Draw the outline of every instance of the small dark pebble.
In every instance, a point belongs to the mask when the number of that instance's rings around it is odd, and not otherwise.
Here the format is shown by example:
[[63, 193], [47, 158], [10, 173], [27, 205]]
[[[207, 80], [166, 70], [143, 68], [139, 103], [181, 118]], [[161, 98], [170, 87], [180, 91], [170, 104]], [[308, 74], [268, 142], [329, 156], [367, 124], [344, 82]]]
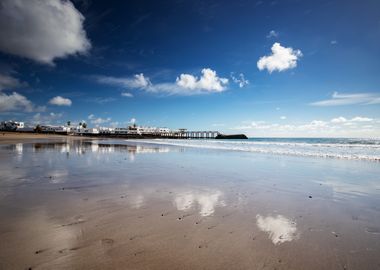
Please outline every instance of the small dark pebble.
[[164, 216], [164, 214], [161, 214], [161, 216]]
[[181, 216], [180, 218], [179, 216], [178, 220], [182, 220]]
[[309, 198], [312, 198], [312, 196], [309, 196]]

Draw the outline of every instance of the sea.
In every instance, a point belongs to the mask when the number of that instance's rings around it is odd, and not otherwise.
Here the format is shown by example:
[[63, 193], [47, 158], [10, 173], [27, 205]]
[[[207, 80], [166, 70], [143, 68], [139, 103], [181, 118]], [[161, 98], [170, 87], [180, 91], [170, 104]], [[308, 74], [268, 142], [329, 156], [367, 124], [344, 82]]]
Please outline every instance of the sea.
[[[352, 138], [251, 138], [243, 140], [225, 140], [203, 139], [164, 139], [142, 140], [134, 141], [140, 143], [186, 147], [214, 149], [233, 151], [240, 151], [256, 153], [299, 156], [311, 157], [328, 158], [371, 161], [380, 162], [380, 139], [370, 139], [366, 138], [362, 139]], [[134, 140], [127, 140], [130, 142]]]

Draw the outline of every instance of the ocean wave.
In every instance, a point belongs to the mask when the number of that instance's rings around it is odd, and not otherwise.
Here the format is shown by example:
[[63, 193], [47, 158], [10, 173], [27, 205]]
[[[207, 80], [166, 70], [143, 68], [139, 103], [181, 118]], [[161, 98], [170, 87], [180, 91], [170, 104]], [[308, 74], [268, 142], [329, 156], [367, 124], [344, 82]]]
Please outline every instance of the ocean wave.
[[348, 142], [343, 143], [339, 142], [328, 143], [322, 142], [318, 143], [312, 142], [305, 142], [253, 141], [252, 140], [246, 141], [207, 140], [189, 140], [167, 139], [154, 139], [152, 140], [127, 140], [130, 142], [163, 145], [168, 145], [182, 147], [213, 149], [249, 152], [267, 154], [286, 155], [312, 157], [345, 159], [356, 160], [380, 161], [380, 145], [376, 143], [367, 144], [361, 143], [352, 144]]

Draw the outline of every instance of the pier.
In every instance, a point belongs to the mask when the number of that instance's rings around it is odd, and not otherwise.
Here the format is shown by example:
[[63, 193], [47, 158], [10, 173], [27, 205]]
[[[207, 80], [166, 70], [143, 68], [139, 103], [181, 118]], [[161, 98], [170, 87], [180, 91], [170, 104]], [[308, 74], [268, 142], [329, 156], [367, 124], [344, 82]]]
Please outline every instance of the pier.
[[189, 131], [182, 129], [178, 130], [180, 131], [173, 131], [164, 133], [160, 133], [160, 137], [167, 138], [189, 139], [215, 139], [218, 135], [222, 134], [220, 132], [216, 131]]

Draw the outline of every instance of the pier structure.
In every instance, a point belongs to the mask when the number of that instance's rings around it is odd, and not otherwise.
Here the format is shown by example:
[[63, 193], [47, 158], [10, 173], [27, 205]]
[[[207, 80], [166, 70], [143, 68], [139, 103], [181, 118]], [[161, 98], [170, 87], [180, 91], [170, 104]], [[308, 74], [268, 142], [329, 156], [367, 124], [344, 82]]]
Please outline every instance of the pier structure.
[[172, 131], [164, 133], [160, 133], [161, 137], [168, 138], [191, 139], [213, 139], [219, 135], [221, 133], [217, 131], [188, 131], [184, 129], [180, 129], [179, 131]]

